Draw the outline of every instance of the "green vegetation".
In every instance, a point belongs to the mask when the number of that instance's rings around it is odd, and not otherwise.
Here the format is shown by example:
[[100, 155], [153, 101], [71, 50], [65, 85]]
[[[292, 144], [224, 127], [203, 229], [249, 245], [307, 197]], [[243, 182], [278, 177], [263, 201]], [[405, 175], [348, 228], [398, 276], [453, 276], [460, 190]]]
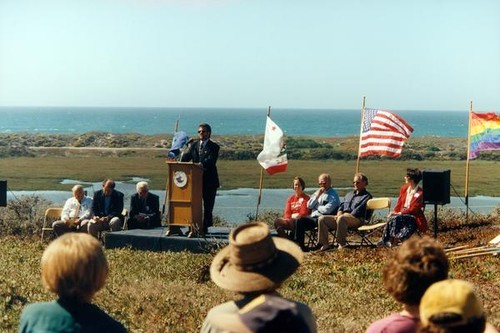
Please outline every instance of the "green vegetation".
[[[12, 157], [59, 153], [63, 151], [72, 155], [76, 151], [68, 152], [68, 149], [53, 150], [54, 147], [65, 148], [115, 148], [146, 149], [150, 150], [159, 149], [167, 150], [171, 145], [172, 134], [158, 135], [142, 135], [135, 133], [120, 134], [101, 132], [90, 132], [79, 135], [54, 135], [21, 133], [9, 134], [0, 134], [0, 157]], [[285, 137], [286, 151], [291, 159], [303, 160], [320, 159], [356, 160], [359, 140], [357, 136], [349, 137]], [[466, 160], [467, 138], [446, 138], [434, 136], [425, 137], [411, 138], [406, 142], [401, 159], [406, 160]], [[238, 160], [255, 159], [262, 149], [263, 135], [256, 135], [252, 136], [214, 136], [213, 139], [221, 145], [220, 157], [223, 160]], [[500, 155], [493, 152], [483, 152], [480, 157], [481, 160], [500, 160]], [[370, 157], [369, 160], [383, 160], [386, 158]]]
[[[69, 186], [59, 184], [63, 178], [97, 182], [106, 177], [125, 181], [134, 176], [148, 178], [154, 189], [165, 189], [167, 167], [164, 157], [171, 144], [171, 135], [159, 135], [147, 136], [134, 133], [120, 134], [91, 132], [80, 135], [4, 134], [0, 134], [0, 178], [8, 181], [11, 190], [67, 190]], [[370, 182], [370, 191], [375, 195], [396, 195], [407, 167], [418, 167], [424, 169], [450, 169], [452, 178], [452, 196], [464, 196], [465, 172], [466, 138], [423, 137], [409, 139], [400, 159], [373, 157], [361, 159], [360, 170], [368, 175]], [[328, 172], [333, 176], [334, 186], [338, 188], [350, 187], [352, 176], [356, 169], [357, 137], [333, 137], [325, 138], [303, 137], [288, 137], [286, 142], [289, 159], [288, 172], [271, 176], [265, 175], [263, 184], [264, 188], [285, 188], [290, 186], [291, 179], [296, 175], [302, 176], [309, 188], [313, 188], [319, 173]], [[218, 165], [223, 190], [243, 187], [258, 188], [261, 169], [255, 158], [262, 149], [263, 136], [215, 136], [214, 140], [222, 146]], [[470, 161], [469, 195], [499, 195], [492, 185], [499, 182], [498, 162], [500, 155], [495, 152], [482, 153], [480, 160]]]
[[[167, 166], [162, 151], [127, 151], [129, 155], [122, 155], [122, 151], [90, 151], [86, 150], [78, 154], [67, 154], [61, 152], [56, 155], [49, 155], [34, 157], [0, 158], [0, 179], [7, 180], [10, 190], [68, 190], [71, 186], [59, 184], [64, 179], [72, 179], [97, 182], [107, 177], [125, 181], [136, 175], [149, 179], [153, 189], [165, 189]], [[361, 160], [360, 170], [368, 175], [370, 181], [369, 190], [376, 196], [396, 196], [401, 185], [407, 167], [418, 167], [422, 169], [451, 169], [452, 196], [464, 196], [465, 161], [406, 161], [384, 159], [386, 160]], [[316, 188], [317, 176], [326, 171], [332, 175], [335, 188], [350, 188], [357, 161], [331, 160], [290, 160], [287, 172], [269, 176], [264, 174], [263, 188], [288, 188], [294, 176], [299, 175], [303, 177], [309, 190]], [[261, 168], [256, 160], [231, 161], [219, 160], [218, 166], [222, 189], [245, 188], [258, 188]], [[492, 184], [500, 182], [499, 162], [491, 161], [473, 161], [470, 168], [469, 194], [495, 196], [499, 193]], [[346, 190], [340, 190], [340, 195]]]
[[[205, 315], [211, 307], [234, 298], [233, 294], [220, 289], [210, 281], [208, 269], [214, 253], [201, 254], [137, 251], [129, 249], [106, 250], [111, 272], [107, 285], [96, 295], [95, 302], [114, 317], [124, 323], [131, 332], [198, 332]], [[310, 305], [317, 319], [319, 332], [364, 332], [369, 323], [400, 309], [399, 305], [385, 292], [381, 282], [381, 270], [387, 256], [393, 249], [377, 249], [365, 247], [317, 254], [307, 254], [303, 266], [279, 289], [285, 296], [302, 301]], [[40, 280], [40, 259], [47, 242], [39, 242], [41, 218], [45, 203], [33, 198], [27, 201], [10, 202], [8, 207], [0, 209], [0, 317], [0, 332], [16, 332], [22, 308], [29, 303], [54, 299], [53, 295], [43, 289]], [[476, 285], [490, 320], [497, 328], [500, 324], [498, 305], [500, 297], [500, 277], [498, 257], [489, 256], [452, 261], [450, 277], [469, 280]], [[461, 223], [462, 217], [447, 210], [441, 212], [438, 238], [447, 248], [462, 245], [476, 246], [484, 244], [498, 234], [500, 226], [499, 209], [490, 216], [472, 216], [469, 224]], [[265, 216], [267, 224], [272, 221], [272, 213]]]

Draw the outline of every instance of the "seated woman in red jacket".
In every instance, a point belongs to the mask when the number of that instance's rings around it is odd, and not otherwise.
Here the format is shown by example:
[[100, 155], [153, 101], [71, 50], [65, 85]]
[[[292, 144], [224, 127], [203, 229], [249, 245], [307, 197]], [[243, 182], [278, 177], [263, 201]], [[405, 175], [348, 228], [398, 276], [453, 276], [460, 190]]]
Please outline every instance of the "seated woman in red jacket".
[[307, 207], [307, 203], [310, 197], [302, 191], [305, 189], [305, 183], [303, 179], [299, 177], [295, 177], [293, 181], [293, 188], [295, 193], [290, 196], [287, 200], [284, 211], [284, 216], [275, 220], [274, 225], [279, 237], [287, 237], [285, 230], [291, 230], [290, 239], [294, 239], [294, 235], [296, 226], [296, 222], [298, 218], [309, 215], [309, 210]]
[[414, 169], [408, 168], [405, 178], [405, 184], [401, 187], [398, 199], [393, 211], [388, 215], [388, 222], [384, 230], [382, 238], [377, 245], [391, 246], [407, 239], [414, 233], [417, 227], [419, 231], [424, 232], [427, 230], [427, 222], [423, 210], [424, 206], [423, 199], [423, 189], [418, 185], [422, 178], [422, 172], [418, 169]]

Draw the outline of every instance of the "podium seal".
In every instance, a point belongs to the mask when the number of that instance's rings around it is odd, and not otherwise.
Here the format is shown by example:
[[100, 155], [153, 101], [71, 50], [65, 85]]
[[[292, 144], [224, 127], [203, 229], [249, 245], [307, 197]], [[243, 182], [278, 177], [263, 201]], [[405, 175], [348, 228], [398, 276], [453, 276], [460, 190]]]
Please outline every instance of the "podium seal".
[[188, 179], [186, 173], [183, 171], [176, 171], [173, 176], [173, 180], [175, 185], [180, 188], [186, 186]]

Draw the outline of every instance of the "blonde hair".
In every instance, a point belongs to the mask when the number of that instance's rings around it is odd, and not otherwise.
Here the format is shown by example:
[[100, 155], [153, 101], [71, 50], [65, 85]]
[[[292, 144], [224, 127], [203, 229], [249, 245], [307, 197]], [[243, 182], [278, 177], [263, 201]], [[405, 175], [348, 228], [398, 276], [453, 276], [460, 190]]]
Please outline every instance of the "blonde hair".
[[97, 239], [87, 234], [81, 233], [67, 233], [53, 241], [46, 249], [43, 254], [41, 262], [43, 284], [46, 289], [55, 293], [62, 298], [70, 298], [79, 300], [85, 302], [89, 302], [96, 292], [100, 290], [104, 285], [109, 271], [108, 264], [103, 251], [102, 246]]

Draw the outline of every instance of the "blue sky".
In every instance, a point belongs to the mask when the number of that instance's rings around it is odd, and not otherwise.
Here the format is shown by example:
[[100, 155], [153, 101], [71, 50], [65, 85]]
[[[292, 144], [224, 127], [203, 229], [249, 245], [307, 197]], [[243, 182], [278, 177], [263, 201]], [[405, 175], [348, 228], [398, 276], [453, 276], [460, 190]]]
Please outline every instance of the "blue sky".
[[302, 0], [0, 0], [0, 106], [135, 106], [158, 107], [233, 107], [360, 108], [363, 96], [367, 97], [367, 106], [392, 109], [441, 110], [467, 110], [471, 99], [477, 111], [500, 110], [500, 0]]

